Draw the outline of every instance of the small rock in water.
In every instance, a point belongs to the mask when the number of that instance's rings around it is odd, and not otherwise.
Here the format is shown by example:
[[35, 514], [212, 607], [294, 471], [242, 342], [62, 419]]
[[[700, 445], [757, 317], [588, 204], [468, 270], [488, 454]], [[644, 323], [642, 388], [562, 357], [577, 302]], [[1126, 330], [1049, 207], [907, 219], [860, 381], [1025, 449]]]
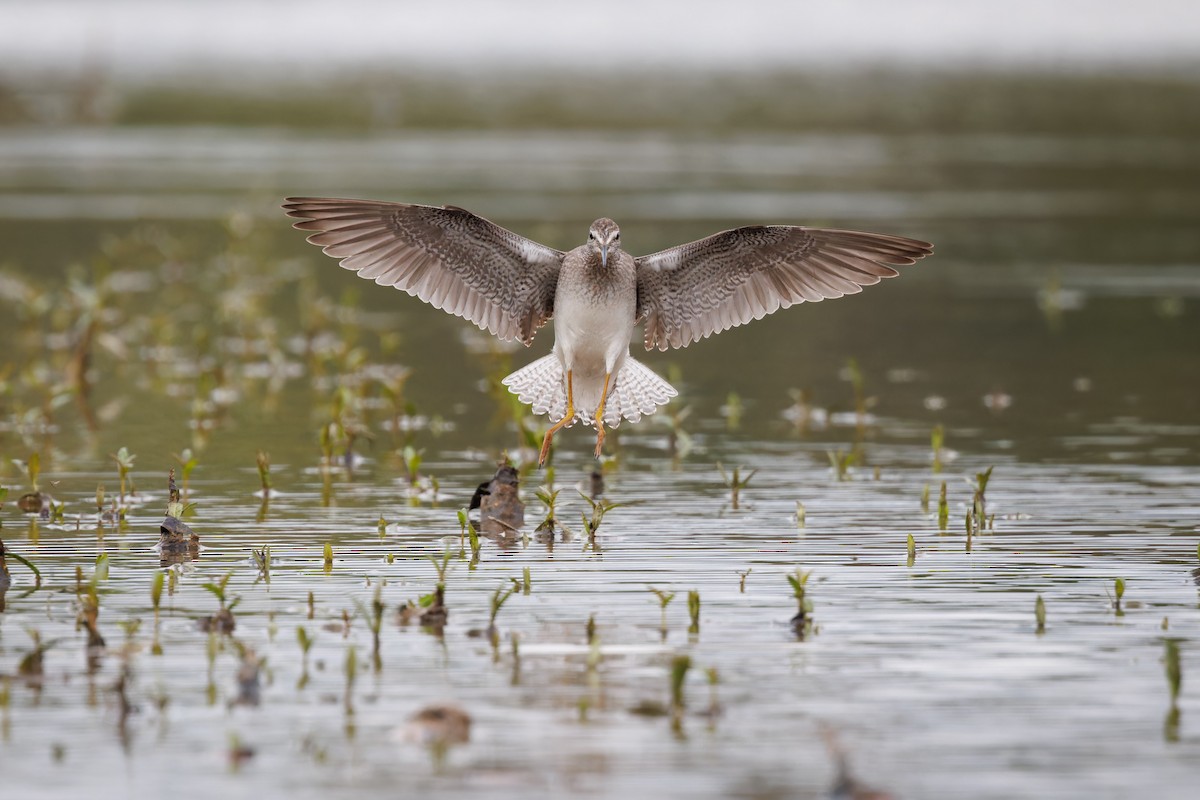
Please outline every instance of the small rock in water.
[[40, 492], [32, 492], [23, 495], [19, 498], [17, 504], [20, 511], [29, 514], [39, 514], [47, 518], [52, 502], [52, 498], [47, 494]]
[[520, 529], [524, 523], [524, 505], [519, 496], [519, 474], [506, 458], [499, 467], [491, 481], [478, 487], [472, 499], [470, 508], [480, 508], [480, 527], [482, 534], [494, 536], [507, 536]]
[[405, 732], [407, 739], [428, 745], [441, 746], [465, 743], [469, 741], [471, 723], [471, 717], [461, 708], [451, 705], [432, 705], [422, 709], [411, 717]]
[[199, 545], [200, 537], [188, 526], [177, 518], [172, 516], [166, 516], [160, 525], [160, 553], [164, 560], [171, 560], [175, 563], [186, 558], [196, 559], [199, 554]]

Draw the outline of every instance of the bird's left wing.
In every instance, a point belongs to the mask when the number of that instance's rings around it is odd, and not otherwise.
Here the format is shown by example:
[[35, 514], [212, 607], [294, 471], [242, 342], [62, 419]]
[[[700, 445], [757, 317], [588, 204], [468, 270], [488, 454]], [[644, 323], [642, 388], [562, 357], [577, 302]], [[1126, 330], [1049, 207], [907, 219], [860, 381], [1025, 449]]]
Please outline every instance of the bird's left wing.
[[289, 216], [300, 219], [293, 227], [314, 233], [307, 239], [362, 277], [405, 291], [438, 308], [467, 319], [504, 340], [519, 339], [528, 346], [536, 332], [553, 314], [554, 295], [563, 253], [520, 236], [460, 208], [329, 198], [289, 198], [283, 206]]
[[907, 266], [932, 253], [932, 244], [892, 235], [792, 226], [750, 226], [727, 231], [637, 259], [637, 318], [645, 321], [645, 345], [648, 350], [678, 348], [794, 304], [841, 297], [898, 274], [896, 267]]

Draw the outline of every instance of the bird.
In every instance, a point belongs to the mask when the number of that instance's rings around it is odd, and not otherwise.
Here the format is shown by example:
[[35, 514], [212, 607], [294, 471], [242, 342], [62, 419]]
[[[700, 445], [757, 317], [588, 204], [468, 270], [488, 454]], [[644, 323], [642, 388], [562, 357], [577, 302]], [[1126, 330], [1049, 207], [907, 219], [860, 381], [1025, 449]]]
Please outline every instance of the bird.
[[291, 196], [282, 207], [313, 244], [363, 278], [398, 289], [472, 323], [506, 341], [517, 340], [529, 347], [540, 327], [553, 320], [553, 352], [508, 375], [502, 382], [538, 415], [549, 414], [553, 423], [544, 435], [538, 465], [546, 462], [555, 433], [578, 422], [596, 429], [595, 457], [601, 458], [606, 426], [614, 429], [623, 419], [635, 424], [677, 395], [676, 389], [628, 353], [635, 325], [643, 324], [646, 351], [680, 348], [795, 304], [842, 297], [889, 278], [934, 252], [930, 243], [895, 235], [789, 225], [752, 225], [727, 230], [645, 256], [634, 257], [622, 245], [620, 227], [609, 217], [591, 223], [586, 242], [566, 253], [524, 237], [462, 208], [354, 199]]

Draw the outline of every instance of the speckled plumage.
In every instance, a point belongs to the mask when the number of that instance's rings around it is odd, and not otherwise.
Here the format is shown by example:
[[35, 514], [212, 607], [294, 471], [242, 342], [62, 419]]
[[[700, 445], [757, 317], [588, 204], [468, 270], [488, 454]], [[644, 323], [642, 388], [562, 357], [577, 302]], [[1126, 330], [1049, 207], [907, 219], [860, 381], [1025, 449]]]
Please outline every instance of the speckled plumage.
[[747, 226], [635, 259], [622, 249], [617, 224], [605, 217], [592, 224], [588, 243], [564, 253], [529, 240], [460, 208], [324, 198], [290, 198], [284, 206], [297, 228], [313, 232], [308, 239], [362, 277], [397, 288], [471, 322], [505, 340], [518, 339], [528, 346], [544, 322], [555, 321], [554, 352], [507, 377], [504, 383], [537, 413], [551, 413], [565, 427], [577, 419], [598, 427], [598, 454], [604, 428], [651, 413], [676, 393], [671, 386], [629, 356], [628, 347], [634, 326], [644, 320], [646, 350], [678, 348], [797, 303], [841, 297], [898, 274], [896, 267], [908, 266], [933, 252], [929, 243], [892, 235], [792, 226]]

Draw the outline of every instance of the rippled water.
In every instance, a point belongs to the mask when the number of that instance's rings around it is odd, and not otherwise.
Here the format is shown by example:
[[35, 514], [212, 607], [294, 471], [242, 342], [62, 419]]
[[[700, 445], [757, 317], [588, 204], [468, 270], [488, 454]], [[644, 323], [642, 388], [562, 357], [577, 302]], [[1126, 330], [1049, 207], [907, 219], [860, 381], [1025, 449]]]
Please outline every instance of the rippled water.
[[[1186, 137], [741, 134], [391, 133], [360, 137], [272, 130], [118, 129], [0, 130], [0, 225], [12, 264], [4, 272], [3, 484], [10, 488], [0, 536], [42, 570], [41, 589], [18, 562], [0, 621], [0, 663], [11, 697], [0, 713], [2, 784], [29, 796], [374, 795], [821, 797], [834, 785], [837, 767], [821, 732], [834, 730], [857, 778], [902, 797], [1191, 797], [1198, 774], [1200, 704], [1193, 683], [1200, 603], [1193, 577], [1200, 534], [1200, 374], [1194, 142]], [[590, 217], [614, 214], [639, 253], [749, 220], [802, 220], [927, 236], [939, 245], [936, 257], [858, 298], [800, 308], [648, 362], [682, 388], [687, 452], [669, 452], [669, 426], [658, 420], [617, 430], [604, 495], [615, 503], [591, 544], [578, 521], [594, 465], [587, 436], [574, 428], [557, 439], [555, 478], [568, 535], [547, 543], [532, 532], [543, 511], [533, 492], [546, 473], [525, 472], [526, 537], [483, 541], [478, 562], [462, 557], [457, 514], [503, 450], [531, 457], [487, 381], [549, 348], [546, 330], [529, 353], [496, 352], [462, 323], [342, 273], [305, 245], [275, 209], [280, 197], [300, 190], [457, 203], [560, 247], [574, 243]], [[150, 591], [172, 453], [197, 449], [189, 519], [204, 548], [163, 603], [155, 656]], [[471, 740], [438, 759], [405, 738], [406, 720], [421, 707], [446, 700], [472, 714]], [[322, 469], [318, 430], [332, 418], [339, 385], [370, 432], [353, 471]], [[110, 557], [98, 618], [109, 651], [90, 672], [77, 619], [76, 568], [90, 578], [99, 552]], [[434, 556], [451, 549], [444, 636], [394, 623], [395, 608], [434, 589]], [[112, 453], [124, 445], [136, 454], [137, 501], [123, 526], [96, 526], [95, 485], [118, 491]], [[91, 367], [94, 432], [61, 381], [86, 312], [101, 322]], [[66, 504], [62, 521], [33, 521], [13, 508], [27, 481], [6, 459], [42, 455], [41, 486]], [[230, 572], [239, 625], [208, 668], [209, 637], [196, 623], [218, 606], [203, 584]], [[260, 707], [237, 706], [238, 641], [265, 659]], [[964, 536], [973, 477], [991, 465], [992, 530]], [[690, 655], [682, 719], [633, 713], [649, 703], [668, 705], [671, 658]], [[801, 642], [788, 624], [797, 607], [784, 576], [807, 569], [816, 629]], [[490, 596], [529, 569], [532, 586], [502, 607], [498, 647], [471, 633], [487, 627]], [[16, 675], [31, 629], [50, 642], [40, 690]], [[1180, 640], [1184, 677], [1175, 726], [1163, 658], [1165, 637]], [[361, 604], [379, 587], [386, 607], [377, 672]], [[270, 452], [275, 494], [263, 505], [254, 461], [257, 449]], [[847, 361], [860, 366], [870, 416], [859, 429]], [[735, 510], [720, 471], [756, 471]], [[412, 369], [397, 411], [382, 388], [400, 364]], [[857, 447], [863, 459], [839, 482], [828, 455]], [[423, 449], [417, 492], [410, 492], [401, 447]], [[132, 712], [122, 726], [114, 687], [126, 662]], [[945, 425], [945, 471], [933, 473], [930, 435]], [[271, 545], [271, 582], [260, 582], [251, 549]], [[948, 483], [949, 529], [940, 532], [935, 510], [940, 482]], [[688, 634], [687, 591], [701, 594], [700, 631]], [[346, 712], [344, 663], [351, 648], [360, 663]], [[305, 685], [296, 628], [315, 636]], [[811, 425], [796, 426], [798, 389], [807, 389]], [[231, 736], [257, 753], [234, 769]], [[660, 633], [660, 604], [648, 587], [674, 592]], [[119, 622], [141, 619], [127, 655]], [[1120, 617], [1111, 602], [1117, 577], [1127, 583]], [[1046, 633], [1036, 633], [1036, 596], [1047, 605]], [[585, 643], [588, 617], [596, 618], [598, 655]]]

